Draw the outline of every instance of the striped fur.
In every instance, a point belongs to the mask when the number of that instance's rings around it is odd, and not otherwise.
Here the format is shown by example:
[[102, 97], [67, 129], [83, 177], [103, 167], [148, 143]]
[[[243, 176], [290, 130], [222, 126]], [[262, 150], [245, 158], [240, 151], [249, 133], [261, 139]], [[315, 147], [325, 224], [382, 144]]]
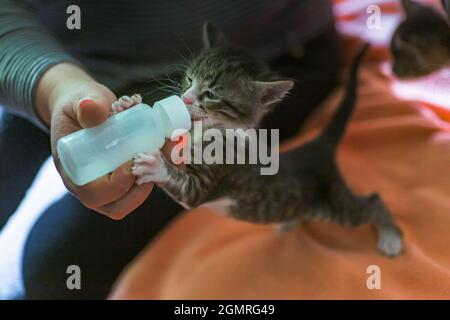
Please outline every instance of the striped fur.
[[[360, 196], [354, 195], [343, 179], [335, 162], [335, 152], [355, 106], [358, 68], [364, 56], [366, 46], [356, 58], [350, 75], [346, 94], [330, 124], [317, 138], [301, 147], [281, 155], [279, 172], [274, 175], [260, 175], [260, 165], [188, 164], [178, 167], [165, 160], [168, 178], [158, 183], [170, 196], [188, 208], [206, 204], [226, 203], [228, 215], [234, 218], [255, 223], [279, 223], [283, 232], [292, 229], [297, 223], [319, 219], [332, 221], [347, 226], [355, 226], [365, 223], [374, 222], [378, 235], [378, 249], [387, 256], [396, 256], [402, 252], [402, 238], [400, 230], [395, 224], [389, 211], [378, 195]], [[214, 86], [215, 90], [221, 87], [217, 94], [221, 98], [216, 101], [209, 101], [203, 96], [198, 97], [201, 108], [209, 117], [202, 122], [219, 129], [256, 127], [259, 121], [261, 109], [265, 112], [277, 101], [283, 98], [285, 92], [279, 91], [277, 96], [260, 96], [254, 85], [254, 81], [267, 81], [274, 78], [266, 66], [241, 49], [213, 46], [209, 43], [206, 50], [193, 63], [186, 75], [185, 91], [193, 81], [203, 86]], [[263, 105], [262, 101], [269, 101], [269, 105]], [[203, 148], [208, 143], [201, 143]]]

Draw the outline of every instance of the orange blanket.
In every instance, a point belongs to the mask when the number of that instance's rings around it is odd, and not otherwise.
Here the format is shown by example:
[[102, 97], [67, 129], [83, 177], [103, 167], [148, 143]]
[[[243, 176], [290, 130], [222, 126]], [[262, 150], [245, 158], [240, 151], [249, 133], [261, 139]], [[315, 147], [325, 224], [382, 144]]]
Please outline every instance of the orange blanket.
[[[371, 299], [450, 298], [450, 124], [442, 119], [450, 117], [450, 112], [440, 108], [439, 115], [423, 104], [398, 100], [390, 93], [390, 81], [373, 66], [366, 66], [362, 72], [357, 109], [338, 154], [338, 163], [353, 190], [364, 194], [376, 190], [381, 193], [405, 235], [405, 251], [402, 257], [391, 260], [380, 256], [376, 250], [374, 229], [370, 226], [348, 229], [329, 223], [318, 222], [302, 226], [286, 237], [275, 234], [272, 226], [257, 226], [221, 217], [205, 209], [197, 209], [182, 216], [160, 235], [123, 274], [111, 295], [115, 299], [151, 298], [164, 299], [222, 298], [327, 299]], [[323, 108], [321, 114], [317, 115], [305, 133], [286, 146], [293, 147], [322, 128], [342, 93], [337, 93]], [[380, 267], [380, 289], [368, 289], [367, 284], [370, 266]]]

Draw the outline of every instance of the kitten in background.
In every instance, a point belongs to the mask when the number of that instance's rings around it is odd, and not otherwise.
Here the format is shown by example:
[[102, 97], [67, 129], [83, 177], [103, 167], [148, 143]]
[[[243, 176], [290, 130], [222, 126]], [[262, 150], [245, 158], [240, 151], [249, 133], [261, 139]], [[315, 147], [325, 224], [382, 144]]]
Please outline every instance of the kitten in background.
[[[330, 123], [319, 136], [299, 148], [280, 154], [279, 172], [274, 175], [260, 175], [261, 164], [187, 164], [175, 167], [159, 150], [149, 153], [141, 154], [136, 157], [133, 172], [137, 177], [137, 183], [153, 182], [163, 189], [176, 201], [188, 208], [204, 205], [220, 205], [225, 207], [227, 216], [255, 223], [278, 223], [280, 232], [287, 232], [300, 223], [317, 219], [329, 220], [347, 226], [356, 226], [370, 222], [374, 223], [378, 237], [377, 247], [382, 254], [391, 257], [399, 255], [403, 250], [402, 236], [389, 211], [378, 194], [363, 196], [354, 194], [343, 179], [336, 164], [336, 151], [355, 106], [358, 68], [367, 49], [366, 45], [358, 54], [351, 69], [345, 96]], [[203, 125], [223, 130], [230, 128], [256, 128], [264, 114], [269, 112], [291, 89], [293, 82], [279, 77], [271, 72], [268, 67], [245, 50], [229, 44], [219, 29], [207, 22], [203, 32], [204, 50], [194, 60], [185, 73], [182, 96], [194, 120], [203, 120]], [[141, 101], [134, 96], [119, 99], [119, 111]]]
[[[397, 28], [393, 36], [391, 43], [391, 52], [393, 59], [393, 73], [401, 79], [414, 78], [427, 75], [447, 65], [450, 65], [450, 27], [448, 19], [442, 14], [433, 8], [424, 5], [411, 0], [401, 0], [402, 6], [406, 14], [406, 18]], [[443, 5], [449, 6], [448, 0], [443, 0]], [[450, 7], [447, 12], [450, 14]]]
[[450, 21], [450, 0], [441, 0], [442, 5], [447, 14], [447, 15]]

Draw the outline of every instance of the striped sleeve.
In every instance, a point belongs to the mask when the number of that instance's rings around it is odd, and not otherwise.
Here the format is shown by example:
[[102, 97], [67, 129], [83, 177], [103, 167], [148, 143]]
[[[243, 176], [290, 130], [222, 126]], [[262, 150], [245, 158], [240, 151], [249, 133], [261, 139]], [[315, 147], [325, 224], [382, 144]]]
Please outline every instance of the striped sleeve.
[[3, 0], [0, 9], [0, 105], [15, 113], [26, 117], [40, 127], [46, 130], [45, 126], [38, 118], [34, 110], [35, 98], [37, 84], [40, 78], [47, 69], [53, 65], [63, 62], [71, 62], [76, 63], [78, 62], [62, 49], [57, 42], [39, 22], [32, 11], [22, 1], [8, 0]]

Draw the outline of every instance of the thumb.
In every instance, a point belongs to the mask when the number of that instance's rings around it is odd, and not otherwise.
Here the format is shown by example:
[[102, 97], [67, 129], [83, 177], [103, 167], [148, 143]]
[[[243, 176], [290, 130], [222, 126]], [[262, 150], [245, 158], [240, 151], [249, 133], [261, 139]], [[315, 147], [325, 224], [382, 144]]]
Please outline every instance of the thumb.
[[79, 124], [84, 128], [87, 128], [97, 126], [103, 123], [109, 116], [111, 109], [111, 103], [114, 102], [109, 100], [112, 100], [105, 97], [97, 96], [95, 97], [91, 97], [79, 100], [75, 105], [75, 113], [77, 116]]

